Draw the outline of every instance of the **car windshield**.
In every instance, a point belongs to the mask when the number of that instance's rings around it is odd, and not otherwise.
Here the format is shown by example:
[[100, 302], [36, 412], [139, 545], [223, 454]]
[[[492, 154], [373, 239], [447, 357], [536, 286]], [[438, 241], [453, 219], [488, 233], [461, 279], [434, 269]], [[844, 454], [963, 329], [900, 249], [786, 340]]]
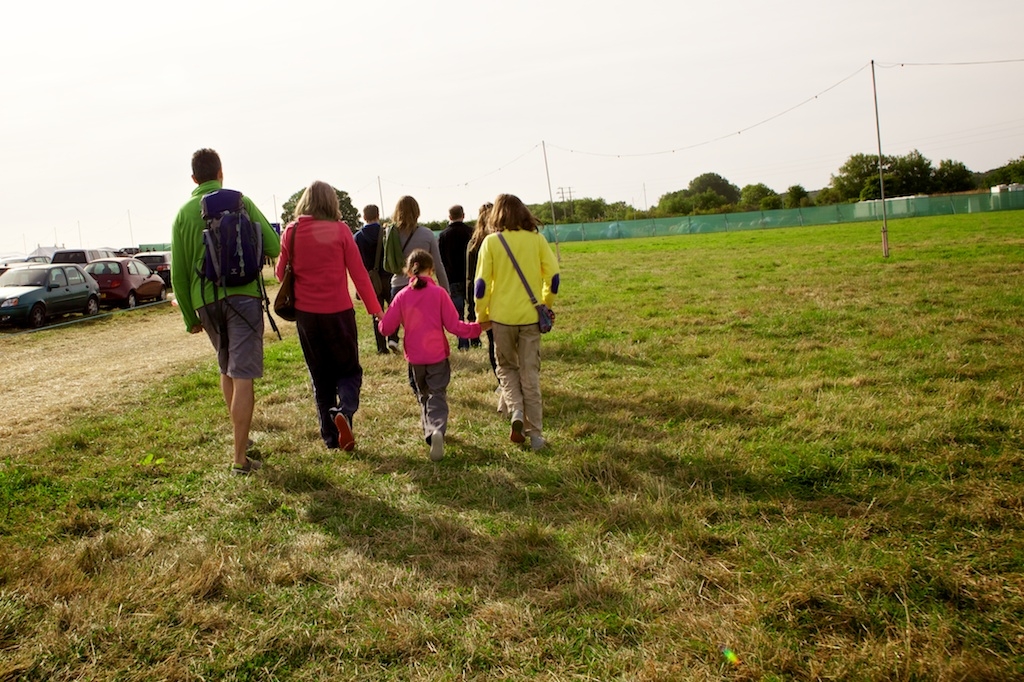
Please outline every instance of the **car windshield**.
[[43, 269], [34, 269], [19, 268], [9, 270], [0, 276], [0, 286], [44, 286], [47, 280], [47, 270]]
[[86, 266], [86, 271], [92, 275], [107, 275], [112, 274], [116, 275], [121, 273], [121, 267], [119, 263], [115, 262], [96, 261]]

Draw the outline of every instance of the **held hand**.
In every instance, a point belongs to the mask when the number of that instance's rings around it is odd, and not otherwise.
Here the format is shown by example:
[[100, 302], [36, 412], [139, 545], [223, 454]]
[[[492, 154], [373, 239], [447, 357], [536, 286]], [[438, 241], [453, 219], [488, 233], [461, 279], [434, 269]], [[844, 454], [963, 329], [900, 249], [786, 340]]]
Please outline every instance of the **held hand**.
[[491, 329], [491, 321], [480, 322], [480, 327], [482, 332], [485, 332]]
[[201, 333], [204, 329], [201, 323], [192, 326], [189, 330], [189, 334], [194, 334]]

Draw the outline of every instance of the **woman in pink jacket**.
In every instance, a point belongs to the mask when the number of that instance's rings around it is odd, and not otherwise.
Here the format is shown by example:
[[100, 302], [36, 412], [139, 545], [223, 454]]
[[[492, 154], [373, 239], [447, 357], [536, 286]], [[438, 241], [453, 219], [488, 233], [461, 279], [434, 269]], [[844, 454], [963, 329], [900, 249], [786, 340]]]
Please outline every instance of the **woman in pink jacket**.
[[425, 439], [430, 446], [429, 456], [432, 461], [440, 461], [444, 454], [444, 439], [449, 411], [447, 400], [447, 388], [451, 379], [449, 342], [445, 330], [463, 339], [478, 337], [481, 331], [479, 324], [460, 321], [458, 313], [447, 290], [433, 282], [434, 262], [430, 254], [422, 249], [414, 249], [406, 260], [405, 274], [409, 279], [409, 285], [399, 291], [379, 324], [379, 332], [385, 336], [393, 335], [401, 325], [405, 329], [404, 350], [409, 369], [410, 383], [421, 407], [421, 421]]
[[297, 331], [312, 383], [322, 439], [329, 449], [353, 450], [355, 443], [351, 424], [358, 409], [363, 373], [359, 360], [356, 317], [348, 286], [349, 275], [368, 313], [379, 319], [382, 311], [349, 226], [342, 221], [338, 197], [334, 187], [316, 180], [302, 194], [295, 207], [296, 220], [285, 229], [282, 236], [282, 251], [276, 267], [277, 278], [281, 278], [290, 258], [294, 276]]

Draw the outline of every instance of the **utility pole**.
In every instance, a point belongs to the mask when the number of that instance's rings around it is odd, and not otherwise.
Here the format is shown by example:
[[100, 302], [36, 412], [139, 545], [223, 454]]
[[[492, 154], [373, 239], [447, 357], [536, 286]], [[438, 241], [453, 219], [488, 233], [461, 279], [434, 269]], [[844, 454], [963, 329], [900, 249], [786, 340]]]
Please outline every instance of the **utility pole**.
[[556, 219], [548, 163], [546, 152], [546, 144], [543, 139], [541, 143], [548, 189], [549, 193], [549, 201], [552, 213], [552, 230], [555, 238], [556, 256], [560, 264], [560, 251], [557, 228], [557, 221]]
[[570, 187], [559, 187], [558, 189], [560, 196], [560, 200], [564, 203], [566, 200], [566, 194], [568, 194], [569, 210], [569, 216], [574, 218], [574, 213], [572, 201], [573, 199], [572, 193], [573, 189]]
[[878, 166], [882, 215], [882, 241], [883, 257], [889, 258], [889, 250], [887, 226], [887, 216], [883, 166], [882, 146], [881, 145], [877, 90], [875, 78], [875, 63], [872, 58], [871, 63], [872, 81], [876, 127], [876, 134], [878, 146]]

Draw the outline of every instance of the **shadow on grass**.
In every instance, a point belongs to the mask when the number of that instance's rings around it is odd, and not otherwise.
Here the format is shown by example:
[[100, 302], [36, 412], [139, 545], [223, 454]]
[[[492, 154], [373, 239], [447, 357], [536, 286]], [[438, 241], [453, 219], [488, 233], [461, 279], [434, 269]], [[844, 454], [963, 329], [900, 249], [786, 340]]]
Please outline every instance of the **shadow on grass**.
[[[435, 582], [448, 584], [454, 588], [482, 588], [498, 594], [518, 595], [529, 590], [548, 590], [586, 578], [590, 570], [571, 555], [557, 529], [543, 523], [527, 523], [489, 533], [476, 531], [448, 516], [430, 513], [416, 514], [405, 511], [388, 502], [337, 485], [324, 475], [308, 470], [292, 469], [267, 480], [290, 494], [306, 495], [307, 500], [305, 520], [316, 525], [343, 545], [376, 561], [383, 561], [407, 568], [412, 567]], [[465, 477], [465, 472], [455, 471], [434, 477], [437, 483], [425, 489], [437, 492], [449, 485], [463, 485], [483, 479], [476, 476]], [[416, 464], [405, 462], [422, 484], [431, 476], [416, 471]], [[380, 459], [371, 455], [368, 461]]]

